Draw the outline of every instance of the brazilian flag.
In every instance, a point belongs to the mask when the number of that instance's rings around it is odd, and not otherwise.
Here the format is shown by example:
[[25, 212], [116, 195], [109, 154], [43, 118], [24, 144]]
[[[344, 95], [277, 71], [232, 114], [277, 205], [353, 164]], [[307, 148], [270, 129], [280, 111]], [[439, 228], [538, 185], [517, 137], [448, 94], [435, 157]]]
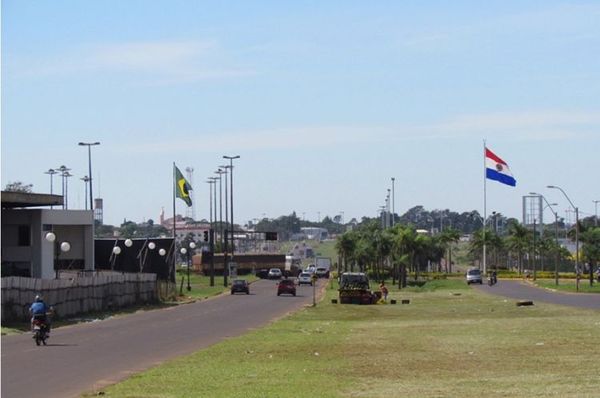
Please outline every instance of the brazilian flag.
[[182, 199], [186, 203], [188, 207], [192, 206], [192, 202], [190, 194], [192, 188], [188, 181], [184, 177], [178, 168], [175, 166], [175, 185], [176, 197]]

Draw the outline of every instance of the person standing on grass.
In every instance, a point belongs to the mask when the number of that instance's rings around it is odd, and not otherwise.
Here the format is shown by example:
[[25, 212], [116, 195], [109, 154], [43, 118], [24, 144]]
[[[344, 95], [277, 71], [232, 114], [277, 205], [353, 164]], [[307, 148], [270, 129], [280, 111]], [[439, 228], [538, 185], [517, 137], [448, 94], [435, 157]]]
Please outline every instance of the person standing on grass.
[[385, 286], [385, 282], [383, 281], [381, 281], [381, 283], [379, 287], [382, 295], [384, 299], [384, 301], [387, 301], [388, 291], [387, 287]]

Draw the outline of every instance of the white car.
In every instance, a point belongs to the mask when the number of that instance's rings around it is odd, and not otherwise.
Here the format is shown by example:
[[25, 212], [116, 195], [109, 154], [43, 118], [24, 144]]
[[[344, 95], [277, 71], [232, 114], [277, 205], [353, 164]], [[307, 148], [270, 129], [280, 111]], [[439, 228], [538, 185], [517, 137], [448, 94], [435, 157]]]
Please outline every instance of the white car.
[[307, 284], [312, 285], [312, 274], [307, 272], [302, 272], [298, 277], [298, 285]]
[[271, 279], [281, 279], [282, 277], [282, 271], [278, 268], [271, 268], [268, 273], [268, 278]]
[[315, 274], [316, 268], [314, 264], [312, 264], [308, 266], [304, 271], [304, 272], [309, 273], [312, 275], [314, 272]]

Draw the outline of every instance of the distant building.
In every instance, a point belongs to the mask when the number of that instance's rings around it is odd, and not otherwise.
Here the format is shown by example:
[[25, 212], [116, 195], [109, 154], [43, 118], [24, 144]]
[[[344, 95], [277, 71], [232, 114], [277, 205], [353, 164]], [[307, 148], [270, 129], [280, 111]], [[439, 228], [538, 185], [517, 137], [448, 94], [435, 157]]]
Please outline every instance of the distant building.
[[[196, 242], [201, 242], [204, 236], [204, 232], [210, 230], [210, 223], [203, 221], [198, 222], [186, 220], [182, 215], [177, 215], [175, 219], [175, 226], [176, 234], [175, 239], [177, 243], [183, 241], [190, 233]], [[164, 214], [164, 208], [160, 215], [160, 224], [168, 230], [172, 237], [173, 229], [173, 218], [169, 218], [165, 219]]]
[[307, 239], [313, 240], [317, 240], [319, 241], [327, 239], [329, 234], [327, 230], [323, 228], [315, 227], [302, 227], [301, 229], [302, 233], [306, 234]]

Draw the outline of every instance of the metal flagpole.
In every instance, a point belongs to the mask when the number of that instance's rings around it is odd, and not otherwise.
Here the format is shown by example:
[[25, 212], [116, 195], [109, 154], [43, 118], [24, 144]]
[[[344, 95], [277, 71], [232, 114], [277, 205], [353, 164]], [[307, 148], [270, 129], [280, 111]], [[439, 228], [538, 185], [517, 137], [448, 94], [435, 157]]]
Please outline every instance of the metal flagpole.
[[173, 164], [173, 219], [173, 256], [171, 274], [171, 278], [173, 282], [176, 282], [175, 277], [175, 269], [176, 257], [175, 253], [176, 231], [176, 202], [175, 204], [176, 198], [176, 166], [174, 161]]
[[483, 273], [485, 276], [487, 272], [486, 253], [486, 230], [487, 208], [487, 202], [486, 204], [487, 196], [487, 188], [486, 183], [487, 185], [486, 166], [486, 142], [484, 138], [483, 143], [484, 150], [483, 153], [483, 163], [484, 185], [484, 212], [482, 224], [483, 224], [483, 257], [482, 261], [483, 265]]

